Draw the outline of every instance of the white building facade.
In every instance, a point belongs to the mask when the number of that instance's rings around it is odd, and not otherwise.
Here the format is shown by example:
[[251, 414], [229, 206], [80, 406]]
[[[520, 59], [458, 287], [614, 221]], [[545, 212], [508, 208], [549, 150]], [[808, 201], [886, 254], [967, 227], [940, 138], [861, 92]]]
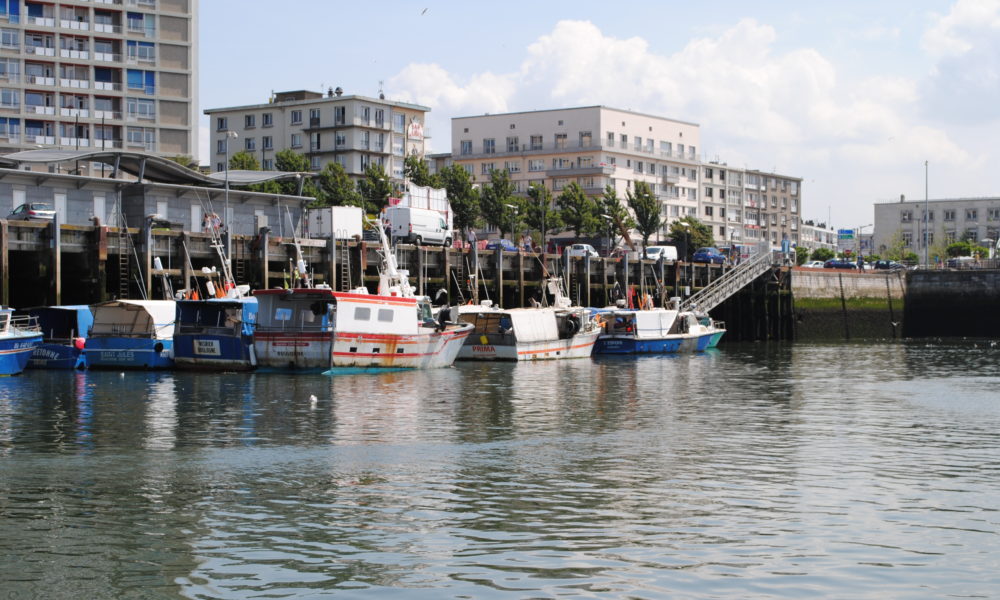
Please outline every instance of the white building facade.
[[166, 155], [195, 155], [198, 147], [197, 0], [62, 0], [50, 2], [2, 0], [0, 8], [0, 154], [41, 147], [69, 149], [123, 149]]
[[313, 171], [320, 171], [330, 162], [339, 162], [353, 179], [361, 178], [370, 164], [380, 164], [391, 179], [402, 181], [405, 156], [410, 154], [423, 156], [425, 140], [429, 135], [423, 126], [429, 107], [364, 96], [344, 95], [338, 88], [329, 90], [326, 96], [318, 92], [298, 91], [277, 93], [268, 103], [234, 107], [209, 109], [204, 111], [211, 119], [211, 168], [218, 173], [225, 170], [228, 158], [240, 151], [245, 151], [255, 156], [264, 170], [273, 170], [275, 153], [288, 149], [307, 156]]
[[962, 239], [969, 239], [986, 246], [995, 245], [1000, 236], [1000, 197], [941, 199], [909, 201], [902, 198], [898, 201], [874, 203], [873, 251], [878, 254], [900, 242], [905, 249], [916, 253], [923, 259], [925, 247], [933, 248], [946, 245]]

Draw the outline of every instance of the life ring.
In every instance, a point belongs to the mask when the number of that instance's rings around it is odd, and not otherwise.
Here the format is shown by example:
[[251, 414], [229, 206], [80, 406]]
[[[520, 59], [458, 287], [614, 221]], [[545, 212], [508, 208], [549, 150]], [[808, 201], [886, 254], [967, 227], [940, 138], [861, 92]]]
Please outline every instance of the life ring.
[[580, 320], [577, 315], [571, 314], [566, 317], [566, 336], [570, 337], [576, 334], [580, 329]]

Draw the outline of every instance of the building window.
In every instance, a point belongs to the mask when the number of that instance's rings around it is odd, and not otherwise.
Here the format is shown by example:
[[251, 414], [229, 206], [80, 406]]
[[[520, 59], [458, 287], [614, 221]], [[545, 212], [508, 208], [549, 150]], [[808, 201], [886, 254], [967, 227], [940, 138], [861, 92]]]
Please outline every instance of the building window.
[[335, 132], [335, 149], [342, 149], [346, 147], [346, 134], [342, 132]]
[[495, 138], [484, 138], [483, 141], [483, 154], [495, 154]]
[[334, 125], [346, 125], [346, 107], [342, 106], [335, 106], [334, 109]]
[[272, 136], [262, 136], [262, 146], [264, 150], [273, 150], [273, 140]]
[[393, 131], [396, 133], [404, 133], [405, 125], [405, 115], [401, 114], [394, 114], [392, 118], [393, 126]]
[[543, 150], [543, 135], [530, 135], [530, 150]]
[[518, 160], [514, 161], [505, 161], [504, 167], [510, 174], [516, 173], [520, 173], [521, 169], [521, 161]]
[[273, 126], [273, 113], [262, 113], [262, 127], [269, 127]]
[[706, 198], [710, 198], [713, 197], [713, 188], [709, 187], [706, 187], [705, 190], [705, 194], [704, 194]]
[[[943, 221], [954, 221], [956, 212], [954, 209], [946, 209], [942, 211], [943, 215]], [[930, 220], [933, 220], [933, 210], [930, 213]]]
[[290, 147], [293, 148], [298, 148], [302, 147], [302, 134], [291, 134]]
[[[714, 216], [713, 215], [713, 207], [711, 206], [705, 206], [705, 216], [710, 217]], [[707, 192], [710, 190], [706, 190], [706, 194], [707, 196]]]
[[974, 221], [978, 220], [978, 213], [977, 209], [966, 209], [966, 215], [965, 217], [966, 221]]
[[244, 139], [245, 145], [245, 150], [248, 152], [254, 152], [256, 149], [256, 138], [249, 137]]
[[607, 131], [607, 146], [612, 148], [614, 147], [615, 135], [614, 133], [609, 131], [608, 133]]
[[[900, 222], [907, 223], [912, 221], [912, 210], [902, 210], [900, 213]], [[947, 219], [947, 211], [945, 211], [946, 215], [946, 221]]]
[[[1000, 220], [1000, 208], [988, 208], [988, 220], [992, 221], [996, 220]], [[996, 239], [995, 237], [992, 239]]]
[[245, 115], [244, 120], [245, 122], [243, 127], [247, 129], [256, 127], [256, 119], [255, 115]]
[[507, 152], [519, 152], [519, 140], [517, 136], [511, 136], [506, 138], [507, 146]]
[[384, 109], [375, 109], [375, 123], [376, 127], [384, 127], [385, 122], [384, 119]]
[[225, 138], [217, 140], [217, 154], [225, 154], [227, 151], [227, 141]]
[[228, 118], [224, 117], [218, 117], [216, 121], [217, 125], [216, 130], [219, 131], [224, 131], [228, 130]]
[[472, 140], [460, 140], [460, 155], [472, 155]]
[[292, 110], [290, 114], [290, 120], [291, 124], [302, 124], [302, 110]]
[[309, 125], [312, 126], [320, 126], [320, 109], [309, 109], [309, 118], [310, 120]]
[[566, 148], [567, 138], [567, 134], [555, 134], [554, 138], [555, 140], [555, 148], [560, 149]]
[[580, 148], [589, 148], [592, 144], [592, 132], [588, 131], [580, 131], [579, 136]]
[[262, 161], [262, 164], [263, 170], [274, 170], [274, 159], [268, 158], [267, 158]]
[[127, 98], [126, 102], [128, 114], [130, 119], [155, 119], [156, 115], [156, 106], [155, 101], [146, 99]]
[[528, 163], [528, 171], [543, 171], [545, 168], [545, 163], [544, 159], [530, 159]]
[[156, 75], [155, 71], [149, 71], [134, 69], [126, 69], [127, 85], [128, 89], [141, 91], [147, 95], [151, 95], [155, 94], [155, 79]]

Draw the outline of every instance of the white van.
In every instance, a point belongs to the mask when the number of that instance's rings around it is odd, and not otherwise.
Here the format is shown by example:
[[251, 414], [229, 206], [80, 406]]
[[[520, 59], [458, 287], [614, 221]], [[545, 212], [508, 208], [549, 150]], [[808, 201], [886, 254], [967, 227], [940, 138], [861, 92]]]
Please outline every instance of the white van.
[[678, 257], [676, 246], [648, 246], [646, 250], [648, 258], [652, 260], [658, 260], [662, 257], [666, 261], [676, 261]]
[[443, 213], [435, 210], [401, 206], [392, 206], [385, 209], [384, 219], [389, 225], [392, 239], [399, 240], [418, 245], [431, 244], [438, 244], [449, 247], [452, 243], [453, 236]]

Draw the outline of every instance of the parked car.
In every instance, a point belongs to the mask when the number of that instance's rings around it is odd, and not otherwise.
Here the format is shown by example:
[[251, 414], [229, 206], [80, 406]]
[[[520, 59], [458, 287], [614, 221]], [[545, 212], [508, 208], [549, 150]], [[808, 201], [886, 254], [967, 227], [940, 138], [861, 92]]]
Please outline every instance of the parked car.
[[55, 217], [55, 211], [51, 204], [34, 202], [21, 204], [8, 214], [7, 220], [44, 221], [53, 221]]
[[877, 270], [882, 270], [899, 271], [907, 269], [905, 266], [895, 261], [885, 260], [878, 260], [874, 262], [873, 268]]
[[944, 265], [949, 268], [966, 269], [972, 268], [976, 266], [976, 259], [971, 256], [964, 256], [960, 257], [955, 257], [947, 259]]
[[611, 251], [608, 257], [615, 258], [622, 258], [627, 256], [631, 260], [637, 260], [641, 258], [641, 253], [636, 250], [631, 250], [622, 246], [618, 246]]
[[586, 256], [595, 257], [599, 256], [598, 252], [589, 244], [573, 244], [568, 249], [568, 255], [572, 257], [581, 257]]
[[824, 268], [825, 264], [823, 261], [816, 260], [812, 261], [809, 261], [803, 264], [802, 267], [809, 268]]
[[848, 260], [842, 259], [837, 259], [835, 258], [827, 260], [824, 264], [824, 268], [849, 269], [857, 269], [857, 264]]
[[674, 261], [678, 259], [677, 248], [674, 246], [650, 246], [645, 249], [649, 259], [658, 260], [661, 258], [666, 261]]
[[692, 262], [707, 263], [724, 264], [726, 259], [724, 255], [715, 247], [704, 247], [698, 249], [693, 255]]
[[493, 239], [488, 241], [486, 245], [486, 250], [496, 250], [499, 246], [504, 251], [518, 251], [517, 245], [505, 238], [500, 239]]

